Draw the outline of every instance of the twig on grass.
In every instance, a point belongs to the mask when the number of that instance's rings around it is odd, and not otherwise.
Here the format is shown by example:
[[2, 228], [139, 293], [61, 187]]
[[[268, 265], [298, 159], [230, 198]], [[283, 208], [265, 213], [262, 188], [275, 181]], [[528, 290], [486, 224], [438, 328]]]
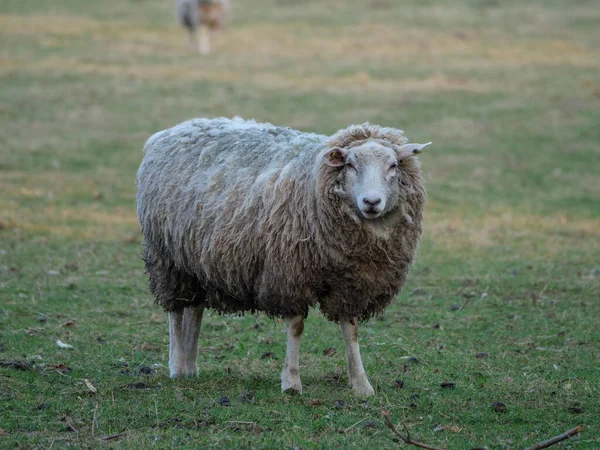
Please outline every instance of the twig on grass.
[[91, 432], [92, 436], [96, 435], [95, 434], [95, 430], [97, 419], [97, 413], [99, 406], [98, 402], [96, 402], [93, 416]]
[[566, 381], [575, 381], [582, 385], [586, 384], [581, 380], [579, 378], [573, 377], [569, 377], [564, 379], [563, 379], [559, 381], [559, 383], [563, 383]]
[[157, 401], [155, 397], [155, 408], [156, 420], [156, 424], [157, 428], [161, 428], [160, 427], [158, 412]]
[[79, 431], [75, 426], [73, 423], [71, 418], [70, 417], [66, 417], [65, 420], [66, 425], [68, 430], [71, 432], [79, 432]]
[[109, 441], [117, 439], [126, 434], [124, 433], [126, 432], [122, 432], [116, 434], [104, 436], [97, 439], [104, 441]]
[[431, 446], [427, 444], [411, 439], [409, 431], [405, 423], [403, 421], [402, 424], [406, 432], [406, 436], [402, 435], [396, 428], [393, 424], [390, 419], [390, 412], [386, 411], [381, 408], [380, 411], [383, 418], [386, 424], [396, 436], [398, 436], [404, 443], [429, 450], [446, 450], [441, 448]]
[[473, 296], [472, 295], [468, 295], [466, 298], [466, 299], [463, 304], [459, 307], [458, 311], [462, 311], [464, 307], [468, 304]]
[[363, 418], [344, 430], [345, 435], [346, 434], [353, 428], [359, 424], [369, 419], [367, 418]]
[[540, 442], [526, 449], [527, 450], [537, 450], [547, 448], [557, 443], [567, 439], [583, 431], [583, 427], [580, 425], [560, 435], [554, 437], [548, 440]]

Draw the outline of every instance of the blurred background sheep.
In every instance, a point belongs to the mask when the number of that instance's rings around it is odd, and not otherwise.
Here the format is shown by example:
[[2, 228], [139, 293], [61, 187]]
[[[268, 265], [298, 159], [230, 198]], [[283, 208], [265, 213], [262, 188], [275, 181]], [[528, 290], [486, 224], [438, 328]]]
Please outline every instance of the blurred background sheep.
[[177, 0], [177, 17], [180, 24], [188, 30], [191, 45], [202, 54], [207, 54], [211, 52], [211, 36], [213, 32], [224, 26], [230, 14], [231, 6], [229, 0]]

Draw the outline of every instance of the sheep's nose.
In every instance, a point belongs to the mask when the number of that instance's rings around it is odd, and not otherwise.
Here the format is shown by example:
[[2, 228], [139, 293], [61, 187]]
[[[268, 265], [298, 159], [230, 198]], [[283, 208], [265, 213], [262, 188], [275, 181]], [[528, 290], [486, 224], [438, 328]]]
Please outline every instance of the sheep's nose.
[[364, 197], [362, 201], [363, 201], [363, 203], [370, 207], [374, 207], [380, 204], [382, 200], [378, 197]]

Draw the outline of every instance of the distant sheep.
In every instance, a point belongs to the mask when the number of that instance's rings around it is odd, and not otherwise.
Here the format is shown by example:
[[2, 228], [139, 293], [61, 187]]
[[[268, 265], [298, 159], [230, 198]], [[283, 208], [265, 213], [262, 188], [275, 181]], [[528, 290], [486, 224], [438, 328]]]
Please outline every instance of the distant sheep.
[[147, 141], [137, 180], [137, 210], [144, 237], [146, 267], [155, 299], [168, 313], [170, 328], [170, 377], [197, 374], [198, 339], [204, 307], [224, 313], [264, 312], [270, 316], [284, 318], [288, 325], [287, 351], [281, 378], [281, 390], [303, 391], [299, 375], [299, 345], [309, 308], [318, 306], [327, 319], [340, 323], [346, 347], [349, 381], [356, 394], [371, 396], [374, 392], [363, 368], [358, 345], [358, 321], [367, 320], [387, 307], [404, 284], [422, 233], [423, 209], [426, 197], [417, 154], [430, 144], [407, 144], [402, 131], [365, 124], [346, 128], [329, 137], [238, 119], [195, 119], [155, 134]]
[[[229, 0], [177, 0], [176, 6], [177, 10], [177, 17], [180, 24], [188, 30], [191, 43], [200, 53], [207, 54], [211, 52], [210, 36], [212, 32], [223, 27], [228, 19], [230, 13], [231, 7]], [[199, 36], [196, 36], [196, 30], [199, 30]]]

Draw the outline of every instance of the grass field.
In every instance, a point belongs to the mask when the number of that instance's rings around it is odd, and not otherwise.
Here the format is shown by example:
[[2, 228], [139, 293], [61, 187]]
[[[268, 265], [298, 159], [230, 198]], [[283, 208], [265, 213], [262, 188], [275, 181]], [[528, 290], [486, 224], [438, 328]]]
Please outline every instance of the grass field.
[[[120, 447], [325, 448], [397, 448], [401, 446], [380, 418], [380, 407], [391, 411], [394, 424], [405, 423], [414, 438], [444, 448], [520, 449], [583, 424], [584, 432], [559, 446], [574, 449], [600, 449], [600, 14], [596, 1], [402, 0], [258, 0], [234, 3], [235, 15], [229, 27], [215, 38], [216, 53], [202, 58], [188, 50], [186, 36], [176, 25], [170, 0], [108, 0], [89, 2], [70, 0], [3, 0], [0, 5], [0, 361], [0, 425], [0, 448]], [[232, 317], [206, 315], [201, 336], [200, 378], [172, 382], [167, 375], [168, 337], [166, 318], [148, 293], [135, 208], [135, 176], [145, 140], [154, 132], [192, 117], [237, 115], [327, 134], [353, 123], [370, 122], [404, 129], [413, 142], [435, 142], [422, 158], [429, 193], [424, 238], [409, 283], [383, 317], [361, 326], [362, 357], [377, 395], [364, 401], [347, 389], [343, 344], [338, 328], [313, 311], [306, 324], [301, 357], [304, 395], [282, 396], [278, 378], [285, 351], [284, 324], [264, 316]], [[74, 349], [59, 349], [56, 340], [71, 344]], [[18, 360], [28, 363], [20, 369], [7, 366]]]

